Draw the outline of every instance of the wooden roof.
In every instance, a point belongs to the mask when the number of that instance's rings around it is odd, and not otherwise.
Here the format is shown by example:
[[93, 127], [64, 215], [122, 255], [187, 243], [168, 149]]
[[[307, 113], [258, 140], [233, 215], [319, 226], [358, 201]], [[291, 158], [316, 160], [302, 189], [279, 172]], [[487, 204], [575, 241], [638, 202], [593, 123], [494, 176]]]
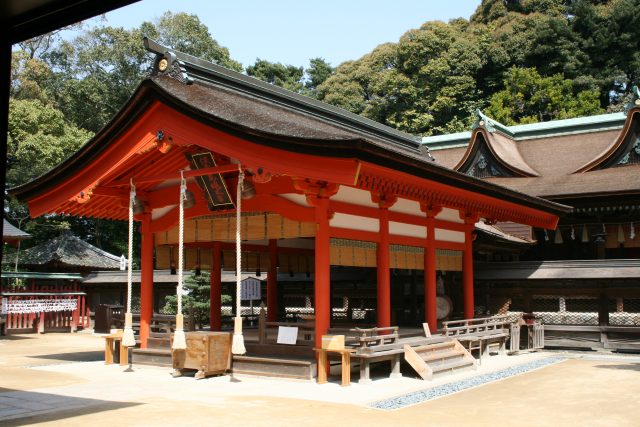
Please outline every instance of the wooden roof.
[[[389, 192], [403, 198], [476, 213], [480, 216], [553, 228], [559, 215], [570, 208], [459, 173], [435, 163], [417, 138], [337, 108], [147, 41], [147, 48], [157, 55], [152, 75], [143, 81], [127, 103], [105, 128], [75, 154], [45, 175], [9, 191], [28, 204], [33, 216], [53, 212], [113, 219], [126, 219], [130, 179], [163, 175], [161, 180], [136, 180], [136, 189], [158, 216], [166, 214], [157, 210], [175, 208], [177, 182], [180, 170], [187, 170], [191, 167], [184, 155], [197, 148], [215, 153], [217, 165], [230, 168], [239, 163], [250, 171], [268, 170], [281, 178], [259, 186], [258, 193], [264, 192], [263, 205], [269, 195], [280, 193], [301, 193], [291, 181], [298, 179], [355, 187], [377, 193]], [[229, 188], [234, 188], [237, 174], [230, 173], [225, 179]], [[204, 199], [191, 179], [189, 183], [199, 203]], [[195, 209], [192, 215], [208, 213]]]
[[13, 242], [29, 238], [31, 235], [25, 232], [14, 226], [5, 219], [3, 219], [3, 241], [9, 242]]
[[472, 133], [422, 139], [429, 146], [438, 164], [463, 172], [470, 172], [471, 164], [467, 161], [482, 143], [488, 144], [497, 163], [502, 164], [514, 172], [508, 176], [487, 176], [485, 180], [536, 196], [573, 204], [575, 199], [596, 196], [614, 196], [618, 194], [640, 194], [640, 164], [631, 162], [622, 165], [622, 160], [637, 142], [640, 123], [640, 107], [634, 107], [625, 115], [618, 113], [594, 117], [590, 123], [590, 118], [563, 120], [542, 124], [505, 127], [493, 127], [479, 124]]
[[104, 270], [111, 269], [115, 270], [120, 268], [120, 257], [109, 253], [98, 248], [82, 240], [76, 236], [70, 233], [63, 233], [63, 234], [46, 242], [23, 251], [20, 255], [20, 265], [33, 268], [52, 267], [60, 268], [61, 267], [87, 269], [100, 269]]

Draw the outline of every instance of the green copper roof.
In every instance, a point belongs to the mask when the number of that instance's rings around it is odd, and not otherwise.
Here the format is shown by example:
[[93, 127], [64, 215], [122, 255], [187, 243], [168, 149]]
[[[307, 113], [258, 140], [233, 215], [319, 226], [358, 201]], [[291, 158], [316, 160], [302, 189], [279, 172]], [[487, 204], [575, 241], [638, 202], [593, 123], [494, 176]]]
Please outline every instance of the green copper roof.
[[[625, 113], [619, 112], [615, 113], [585, 117], [530, 124], [507, 126], [500, 124], [487, 130], [505, 134], [515, 140], [522, 140], [538, 138], [546, 138], [556, 136], [578, 134], [583, 133], [604, 131], [621, 128], [624, 124], [626, 117]], [[467, 146], [471, 137], [471, 132], [460, 132], [451, 134], [426, 137], [422, 137], [422, 143], [427, 145], [430, 150], [436, 150], [454, 148]], [[498, 124], [494, 120], [490, 120], [492, 125]]]

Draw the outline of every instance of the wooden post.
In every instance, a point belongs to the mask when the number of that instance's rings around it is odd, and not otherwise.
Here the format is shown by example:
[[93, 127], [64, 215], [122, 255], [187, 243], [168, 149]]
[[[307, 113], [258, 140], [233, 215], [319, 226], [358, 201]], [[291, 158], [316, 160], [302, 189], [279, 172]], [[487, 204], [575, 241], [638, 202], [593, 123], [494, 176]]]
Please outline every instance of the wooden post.
[[269, 261], [270, 259], [269, 269], [267, 273], [267, 320], [270, 322], [277, 322], [279, 315], [278, 311], [277, 266], [277, 239], [269, 239]]
[[472, 251], [473, 233], [475, 225], [475, 220], [466, 221], [465, 238], [465, 247], [463, 253], [463, 276], [464, 308], [464, 318], [471, 319], [474, 317], [474, 292], [473, 269], [473, 255]]
[[387, 327], [391, 326], [391, 300], [390, 277], [389, 244], [389, 212], [387, 208], [381, 206], [380, 210], [379, 235], [380, 239], [377, 246], [377, 327]]
[[141, 246], [141, 274], [140, 297], [140, 332], [141, 348], [147, 348], [147, 342], [150, 332], [150, 327], [153, 315], [153, 281], [154, 267], [153, 263], [154, 243], [154, 237], [151, 228], [151, 222], [152, 218], [150, 213], [145, 213], [141, 215], [142, 219], [141, 235], [142, 239]]
[[322, 348], [322, 336], [326, 334], [330, 324], [330, 249], [329, 226], [329, 199], [318, 197], [314, 199], [316, 203], [315, 210], [316, 229], [315, 242], [315, 281], [314, 285], [315, 325], [315, 344], [316, 348]]
[[220, 331], [222, 326], [221, 311], [221, 259], [222, 251], [220, 242], [213, 242], [212, 251], [211, 271], [210, 276], [210, 331]]
[[436, 283], [436, 258], [435, 235], [435, 218], [432, 212], [427, 211], [427, 244], [424, 251], [424, 288], [425, 322], [427, 322], [431, 331], [437, 331], [437, 311], [436, 298], [437, 294]]

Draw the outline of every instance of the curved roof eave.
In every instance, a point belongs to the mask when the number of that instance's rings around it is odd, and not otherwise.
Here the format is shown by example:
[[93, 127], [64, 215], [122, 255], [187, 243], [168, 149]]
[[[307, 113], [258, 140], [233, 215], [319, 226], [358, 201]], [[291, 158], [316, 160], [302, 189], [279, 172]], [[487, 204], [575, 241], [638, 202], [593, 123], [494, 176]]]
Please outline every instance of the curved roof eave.
[[[557, 215], [568, 212], [570, 207], [551, 202], [462, 174], [433, 163], [423, 156], [417, 148], [413, 149], [405, 145], [401, 145], [380, 133], [375, 136], [355, 129], [347, 130], [353, 137], [328, 141], [310, 139], [290, 138], [254, 130], [250, 133], [237, 123], [226, 123], [219, 118], [200, 110], [178, 98], [151, 79], [146, 79], [139, 86], [129, 100], [108, 124], [76, 153], [52, 170], [28, 183], [11, 189], [10, 193], [23, 200], [29, 200], [43, 193], [72, 175], [78, 167], [88, 162], [108, 147], [140, 117], [153, 102], [158, 101], [177, 109], [208, 125], [214, 125], [235, 133], [240, 133], [244, 138], [263, 144], [276, 144], [278, 148], [311, 151], [332, 157], [350, 157], [369, 162], [424, 178], [516, 203], [531, 208]], [[310, 113], [314, 120], [322, 120], [322, 118]], [[307, 112], [296, 110], [294, 114], [306, 114]], [[265, 102], [255, 98], [254, 102]]]

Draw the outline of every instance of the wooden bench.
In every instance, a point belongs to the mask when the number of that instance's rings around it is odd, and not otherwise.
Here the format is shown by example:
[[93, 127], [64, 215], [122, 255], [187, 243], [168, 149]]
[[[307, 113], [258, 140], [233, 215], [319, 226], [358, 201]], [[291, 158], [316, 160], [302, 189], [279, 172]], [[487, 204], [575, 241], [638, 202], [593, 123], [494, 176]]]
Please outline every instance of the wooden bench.
[[506, 341], [510, 337], [511, 325], [518, 321], [513, 316], [506, 315], [502, 316], [498, 316], [482, 318], [466, 319], [443, 322], [442, 334], [448, 337], [455, 338], [468, 348], [467, 349], [471, 352], [478, 349], [480, 364], [483, 355], [489, 356], [491, 347], [498, 346], [498, 352], [502, 354], [506, 352]]
[[113, 364], [115, 359], [116, 349], [118, 349], [118, 361], [120, 365], [128, 365], [128, 349], [122, 345], [123, 332], [120, 331], [109, 335], [105, 336], [105, 365]]

